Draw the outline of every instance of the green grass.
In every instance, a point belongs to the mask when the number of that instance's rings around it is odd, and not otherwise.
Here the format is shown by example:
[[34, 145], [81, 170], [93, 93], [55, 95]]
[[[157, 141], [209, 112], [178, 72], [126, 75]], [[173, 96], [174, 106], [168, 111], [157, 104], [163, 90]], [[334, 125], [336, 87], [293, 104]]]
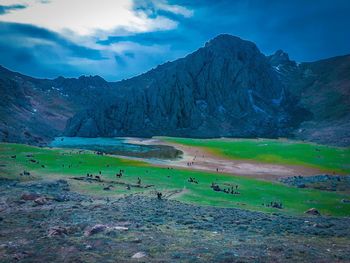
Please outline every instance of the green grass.
[[[94, 195], [116, 195], [133, 193], [141, 191], [148, 196], [156, 189], [164, 192], [185, 189], [184, 193], [176, 198], [181, 201], [194, 204], [228, 207], [234, 207], [267, 212], [281, 212], [289, 214], [301, 214], [309, 208], [314, 207], [324, 214], [339, 216], [350, 216], [350, 204], [342, 203], [341, 199], [349, 199], [350, 195], [331, 192], [322, 192], [317, 190], [301, 189], [286, 186], [282, 184], [248, 178], [187, 170], [162, 168], [138, 161], [133, 161], [107, 156], [101, 156], [88, 152], [78, 154], [78, 151], [40, 148], [17, 144], [2, 144], [0, 147], [0, 177], [15, 178], [20, 178], [19, 173], [25, 169], [31, 172], [34, 177], [54, 179], [60, 178], [68, 180], [75, 190]], [[139, 176], [142, 180], [142, 184], [152, 184], [156, 186], [147, 190], [134, 188], [130, 192], [123, 186], [118, 185], [111, 191], [103, 191], [103, 185], [96, 183], [88, 183], [68, 179], [73, 176], [85, 176], [88, 172], [96, 175], [101, 171], [104, 179], [116, 180], [115, 173], [124, 168], [125, 174], [121, 180], [125, 182], [135, 184]], [[214, 191], [209, 187], [214, 181], [222, 186], [226, 183], [239, 185], [240, 195], [232, 195]], [[265, 207], [261, 203], [268, 203], [272, 201], [282, 202], [285, 208], [280, 210]], [[34, 154], [33, 159], [38, 160], [39, 164], [30, 162], [26, 154]], [[189, 177], [195, 177], [200, 184], [192, 184], [187, 181]], [[9, 158], [12, 155], [17, 155], [16, 159]], [[42, 163], [46, 168], [41, 168]]]
[[262, 162], [280, 164], [299, 165], [317, 168], [326, 172], [345, 174], [350, 174], [350, 148], [340, 148], [307, 143], [297, 142], [289, 140], [252, 139], [200, 139], [178, 138], [161, 137], [160, 139], [170, 142], [191, 146], [201, 147], [215, 154], [232, 159], [239, 159], [252, 160]]

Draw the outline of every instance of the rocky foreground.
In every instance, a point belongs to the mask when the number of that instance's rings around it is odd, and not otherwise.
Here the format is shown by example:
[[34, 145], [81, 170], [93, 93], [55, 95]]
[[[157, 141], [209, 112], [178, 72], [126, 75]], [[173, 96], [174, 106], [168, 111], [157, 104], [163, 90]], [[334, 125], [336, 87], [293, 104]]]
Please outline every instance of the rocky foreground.
[[72, 192], [67, 182], [63, 180], [55, 181], [39, 181], [23, 183], [0, 178], [0, 262], [181, 262], [338, 262], [350, 262], [350, 218], [334, 218], [319, 216], [291, 217], [277, 214], [267, 214], [236, 209], [203, 207], [184, 204], [176, 201], [138, 195], [123, 197], [116, 199], [97, 198]]

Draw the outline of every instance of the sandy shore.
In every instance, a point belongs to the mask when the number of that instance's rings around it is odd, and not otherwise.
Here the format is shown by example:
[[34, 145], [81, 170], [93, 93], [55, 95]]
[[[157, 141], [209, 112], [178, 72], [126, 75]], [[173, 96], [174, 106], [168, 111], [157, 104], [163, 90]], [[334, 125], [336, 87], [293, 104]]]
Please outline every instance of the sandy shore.
[[145, 160], [154, 163], [160, 166], [169, 167], [179, 167], [187, 169], [200, 170], [212, 172], [236, 175], [247, 176], [269, 180], [276, 180], [287, 177], [300, 175], [305, 176], [309, 176], [322, 173], [322, 171], [318, 169], [302, 166], [290, 165], [270, 164], [247, 160], [234, 160], [212, 154], [199, 147], [186, 146], [174, 143], [165, 142], [159, 139], [127, 138], [128, 143], [148, 145], [167, 145], [175, 147], [183, 152], [183, 156], [177, 160], [170, 160], [155, 162], [151, 160]]

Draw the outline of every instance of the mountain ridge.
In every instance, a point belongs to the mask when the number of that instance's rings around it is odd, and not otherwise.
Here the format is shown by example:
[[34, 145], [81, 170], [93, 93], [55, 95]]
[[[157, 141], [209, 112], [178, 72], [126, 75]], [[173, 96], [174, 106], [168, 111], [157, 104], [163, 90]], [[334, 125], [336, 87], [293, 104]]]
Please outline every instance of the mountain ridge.
[[[290, 118], [285, 107], [292, 107], [287, 101], [291, 99], [273, 72], [265, 57], [258, 49], [254, 43], [235, 37], [227, 35], [220, 35], [205, 44], [205, 46], [183, 58], [159, 66], [142, 75], [118, 83], [120, 89], [130, 94], [117, 103], [77, 115], [67, 123], [66, 135], [91, 137], [100, 136], [146, 136], [159, 135], [201, 137], [233, 136], [254, 137], [258, 136], [271, 137], [280, 136], [287, 133], [288, 126], [282, 122], [290, 122]], [[129, 108], [134, 109], [131, 113]]]
[[[108, 82], [98, 76], [82, 76], [75, 78], [35, 79], [0, 67], [0, 89], [5, 96], [0, 105], [0, 140], [44, 145], [54, 137], [63, 134], [74, 136], [149, 136], [160, 135], [202, 137], [287, 137], [337, 145], [349, 145], [349, 128], [345, 121], [349, 118], [350, 102], [340, 96], [349, 94], [350, 81], [348, 77], [350, 56], [340, 56], [314, 62], [298, 63], [290, 60], [288, 54], [280, 50], [269, 56], [262, 55], [254, 43], [224, 33], [209, 41], [196, 51], [180, 59], [162, 64], [147, 72], [129, 79], [116, 82]], [[323, 111], [317, 110], [317, 102], [321, 98]], [[324, 112], [334, 111], [327, 119]], [[34, 112], [35, 107], [39, 108]]]

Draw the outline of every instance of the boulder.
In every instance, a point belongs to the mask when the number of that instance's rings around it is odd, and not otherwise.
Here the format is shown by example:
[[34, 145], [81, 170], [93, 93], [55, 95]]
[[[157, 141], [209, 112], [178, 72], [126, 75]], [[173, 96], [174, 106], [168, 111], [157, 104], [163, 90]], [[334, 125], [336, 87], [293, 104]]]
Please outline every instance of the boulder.
[[85, 231], [85, 236], [89, 236], [102, 232], [108, 228], [106, 225], [100, 224], [98, 224], [90, 228]]
[[33, 201], [38, 198], [40, 197], [40, 195], [36, 193], [23, 193], [21, 197], [22, 200], [29, 201]]
[[134, 254], [131, 258], [136, 259], [138, 259], [146, 257], [148, 255], [144, 252], [138, 252]]
[[311, 208], [306, 211], [305, 212], [306, 214], [320, 216], [321, 215], [319, 211], [318, 210], [314, 208]]
[[56, 226], [51, 228], [50, 228], [48, 233], [48, 237], [59, 236], [67, 235], [68, 233], [67, 229], [64, 227]]
[[37, 198], [33, 201], [38, 205], [43, 205], [47, 203], [48, 199], [44, 197], [40, 197], [38, 198]]

